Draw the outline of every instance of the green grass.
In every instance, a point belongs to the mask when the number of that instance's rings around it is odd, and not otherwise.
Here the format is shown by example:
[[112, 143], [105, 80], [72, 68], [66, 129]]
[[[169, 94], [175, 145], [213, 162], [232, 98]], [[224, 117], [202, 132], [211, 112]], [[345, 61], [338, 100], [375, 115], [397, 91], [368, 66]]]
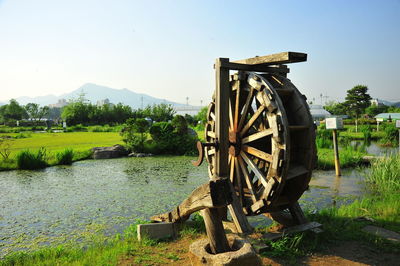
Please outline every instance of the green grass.
[[333, 207], [325, 209], [313, 214], [307, 213], [309, 220], [318, 222], [322, 224], [324, 232], [317, 235], [309, 232], [304, 233], [289, 237], [285, 237], [275, 242], [268, 241], [270, 248], [262, 255], [272, 257], [279, 257], [291, 263], [295, 263], [299, 257], [309, 255], [313, 253], [329, 250], [329, 246], [338, 245], [344, 241], [357, 241], [372, 247], [378, 252], [382, 251], [396, 253], [400, 253], [400, 243], [394, 243], [389, 241], [364, 232], [360, 229], [369, 224], [382, 227], [400, 233], [400, 157], [399, 155], [383, 159], [372, 164], [370, 173], [367, 177], [367, 184], [370, 192], [359, 199], [348, 205], [343, 205], [338, 208]]
[[[354, 167], [363, 164], [362, 157], [368, 154], [355, 150], [351, 147], [339, 150], [339, 156], [341, 168]], [[321, 148], [317, 150], [318, 156], [317, 167], [315, 168], [322, 170], [329, 170], [335, 168], [334, 161], [334, 154], [333, 149]]]
[[17, 154], [16, 159], [17, 167], [20, 169], [32, 170], [37, 169], [41, 169], [47, 167], [48, 165], [46, 161], [46, 149], [42, 148], [35, 152], [33, 152], [26, 150], [21, 151]]
[[20, 134], [18, 133], [0, 133], [0, 137], [9, 136], [4, 141], [10, 145], [10, 155], [8, 160], [4, 160], [0, 157], [0, 170], [9, 170], [18, 168], [16, 157], [18, 153], [24, 150], [28, 150], [35, 153], [43, 147], [47, 152], [47, 160], [49, 165], [53, 165], [57, 164], [56, 154], [64, 152], [66, 148], [73, 150], [73, 161], [84, 159], [91, 155], [90, 149], [94, 147], [105, 146], [111, 146], [117, 144], [124, 144], [118, 132], [71, 132], [69, 133], [35, 133], [25, 134], [29, 137], [21, 138], [14, 138]]

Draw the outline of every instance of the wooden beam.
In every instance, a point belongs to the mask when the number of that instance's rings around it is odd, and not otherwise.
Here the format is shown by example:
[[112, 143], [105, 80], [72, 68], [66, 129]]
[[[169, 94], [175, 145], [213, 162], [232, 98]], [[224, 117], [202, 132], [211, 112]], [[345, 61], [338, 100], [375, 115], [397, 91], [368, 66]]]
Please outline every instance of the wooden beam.
[[215, 173], [217, 177], [226, 178], [228, 177], [229, 168], [228, 165], [229, 143], [229, 129], [229, 99], [230, 97], [229, 70], [225, 68], [221, 68], [223, 63], [229, 62], [229, 58], [218, 58], [215, 63], [216, 81], [216, 104], [215, 108], [216, 112], [216, 138], [218, 142], [218, 149], [216, 150], [216, 154]]
[[151, 217], [151, 221], [162, 222], [181, 222], [187, 220], [191, 214], [197, 211], [207, 208], [215, 208], [222, 207], [226, 206], [232, 202], [232, 198], [231, 187], [229, 180], [225, 179], [213, 179], [194, 190], [189, 197], [184, 200], [180, 205], [176, 207], [173, 211]]
[[234, 61], [232, 62], [234, 63], [252, 65], [270, 65], [283, 64], [301, 62], [307, 61], [307, 54], [303, 53], [293, 52], [281, 52], [283, 53], [271, 54], [273, 55], [259, 56], [251, 58]]
[[248, 71], [261, 72], [272, 73], [281, 74], [285, 74], [290, 73], [290, 69], [286, 66], [284, 65], [280, 65], [276, 67], [264, 65], [253, 65], [244, 63], [234, 62], [224, 62], [222, 65], [223, 68], [226, 68], [230, 70]]

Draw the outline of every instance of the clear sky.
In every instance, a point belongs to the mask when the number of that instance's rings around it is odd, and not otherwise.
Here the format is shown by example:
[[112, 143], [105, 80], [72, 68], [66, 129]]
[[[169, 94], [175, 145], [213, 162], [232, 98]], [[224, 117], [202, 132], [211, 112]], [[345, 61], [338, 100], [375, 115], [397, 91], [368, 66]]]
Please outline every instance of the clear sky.
[[308, 54], [308, 62], [291, 65], [290, 79], [309, 99], [321, 102], [320, 93], [329, 96], [328, 100], [343, 100], [347, 90], [358, 84], [368, 85], [372, 97], [400, 102], [400, 0], [362, 1], [327, 1], [323, 0], [307, 1], [205, 1], [154, 1], [104, 1], [74, 0], [62, 1], [0, 0], [0, 101], [21, 96], [59, 95], [74, 90], [88, 82], [119, 89], [123, 88], [165, 99], [185, 103], [188, 96], [190, 104], [197, 105], [210, 100], [214, 86], [214, 75], [212, 66], [216, 57], [227, 57], [233, 60], [286, 51], [304, 52]]

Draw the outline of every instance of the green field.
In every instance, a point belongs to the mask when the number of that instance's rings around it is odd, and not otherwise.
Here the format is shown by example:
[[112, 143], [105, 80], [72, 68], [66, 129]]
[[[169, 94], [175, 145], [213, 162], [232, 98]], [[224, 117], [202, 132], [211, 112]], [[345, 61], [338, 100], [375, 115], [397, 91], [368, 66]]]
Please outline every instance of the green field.
[[89, 150], [94, 147], [111, 146], [117, 144], [123, 144], [121, 136], [116, 132], [73, 132], [69, 133], [0, 133], [0, 137], [10, 137], [5, 139], [3, 144], [0, 148], [0, 152], [8, 143], [10, 153], [9, 160], [5, 161], [0, 157], [0, 170], [17, 169], [15, 158], [17, 153], [23, 150], [38, 151], [41, 147], [45, 148], [49, 159], [49, 163], [51, 164], [55, 154], [66, 149], [73, 149], [74, 153], [74, 161], [87, 158], [90, 155]]
[[[56, 152], [64, 150], [66, 148], [71, 148], [75, 151], [85, 151], [94, 147], [101, 146], [111, 146], [115, 144], [122, 144], [123, 142], [119, 133], [115, 132], [72, 132], [70, 133], [30, 133], [32, 134], [24, 133], [28, 138], [12, 139], [8, 139], [7, 141], [11, 146], [10, 148], [12, 153], [11, 156], [21, 150], [29, 149], [30, 150], [37, 150], [42, 147], [46, 148], [48, 152]], [[5, 135], [15, 137], [18, 133], [1, 133], [0, 137]]]

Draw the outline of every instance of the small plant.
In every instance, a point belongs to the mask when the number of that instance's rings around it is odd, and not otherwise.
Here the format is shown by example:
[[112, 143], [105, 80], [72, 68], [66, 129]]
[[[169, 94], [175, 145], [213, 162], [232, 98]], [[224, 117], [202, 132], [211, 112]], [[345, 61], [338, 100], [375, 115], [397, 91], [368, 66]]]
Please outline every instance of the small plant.
[[17, 161], [17, 166], [19, 169], [23, 169], [30, 170], [39, 169], [47, 167], [48, 165], [46, 161], [46, 149], [42, 147], [35, 153], [28, 150], [25, 150], [18, 153], [16, 157]]
[[5, 140], [4, 139], [0, 139], [0, 154], [5, 162], [6, 161], [9, 159], [10, 152], [11, 154], [10, 146], [11, 146], [9, 142], [5, 142]]
[[74, 153], [72, 149], [65, 149], [65, 150], [56, 154], [56, 156], [57, 164], [62, 165], [71, 165], [73, 161]]

